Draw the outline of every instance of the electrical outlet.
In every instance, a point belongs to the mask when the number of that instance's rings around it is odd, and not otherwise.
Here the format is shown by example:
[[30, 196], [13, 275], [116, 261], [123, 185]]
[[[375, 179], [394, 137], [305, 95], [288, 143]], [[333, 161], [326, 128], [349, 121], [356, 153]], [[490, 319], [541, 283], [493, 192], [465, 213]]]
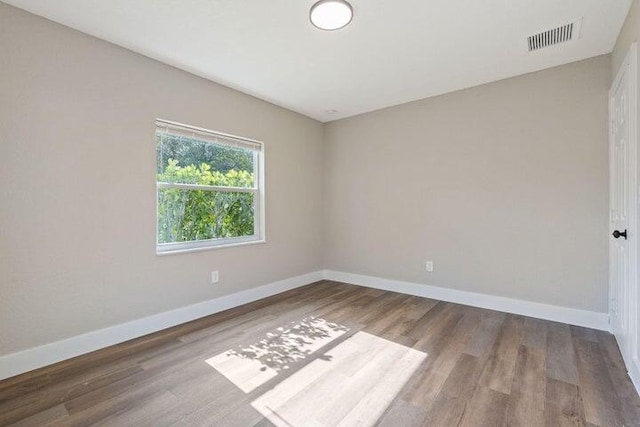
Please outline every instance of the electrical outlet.
[[211, 283], [214, 284], [219, 282], [219, 274], [218, 270], [216, 270], [211, 272]]
[[426, 271], [429, 272], [433, 272], [434, 270], [434, 266], [433, 261], [426, 261]]

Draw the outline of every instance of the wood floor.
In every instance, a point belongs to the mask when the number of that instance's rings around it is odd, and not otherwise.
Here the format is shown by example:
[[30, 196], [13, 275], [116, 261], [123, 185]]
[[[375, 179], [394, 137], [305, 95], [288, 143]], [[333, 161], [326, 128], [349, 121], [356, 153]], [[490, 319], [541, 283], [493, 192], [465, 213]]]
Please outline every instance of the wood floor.
[[331, 426], [335, 425], [432, 426], [640, 426], [640, 401], [627, 375], [615, 342], [609, 333], [439, 301], [324, 281], [10, 379], [0, 382], [0, 425], [57, 426], [107, 425], [120, 426]]

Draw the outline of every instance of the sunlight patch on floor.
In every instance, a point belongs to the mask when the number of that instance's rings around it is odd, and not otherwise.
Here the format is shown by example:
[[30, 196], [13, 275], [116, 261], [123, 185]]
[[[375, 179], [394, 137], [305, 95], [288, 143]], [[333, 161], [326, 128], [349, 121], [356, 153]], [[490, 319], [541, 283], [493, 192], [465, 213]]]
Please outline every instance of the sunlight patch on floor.
[[277, 385], [254, 401], [251, 405], [277, 427], [304, 426], [373, 426], [422, 362], [426, 359], [428, 354], [364, 332], [358, 332]]
[[346, 327], [316, 317], [307, 317], [300, 321], [266, 334], [265, 338], [255, 343], [248, 345], [238, 345], [205, 361], [232, 382], [244, 392], [248, 393], [278, 375], [278, 371], [290, 369], [292, 364], [305, 358], [348, 331]]

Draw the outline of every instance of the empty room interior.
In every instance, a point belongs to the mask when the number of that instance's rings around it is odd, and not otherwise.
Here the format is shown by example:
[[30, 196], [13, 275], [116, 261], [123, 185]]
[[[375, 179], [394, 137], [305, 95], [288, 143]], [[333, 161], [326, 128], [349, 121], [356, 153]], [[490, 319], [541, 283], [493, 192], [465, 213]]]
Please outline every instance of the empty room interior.
[[640, 426], [640, 149], [638, 145], [640, 0], [189, 0], [0, 0], [0, 426], [253, 426], [257, 427], [400, 426]]

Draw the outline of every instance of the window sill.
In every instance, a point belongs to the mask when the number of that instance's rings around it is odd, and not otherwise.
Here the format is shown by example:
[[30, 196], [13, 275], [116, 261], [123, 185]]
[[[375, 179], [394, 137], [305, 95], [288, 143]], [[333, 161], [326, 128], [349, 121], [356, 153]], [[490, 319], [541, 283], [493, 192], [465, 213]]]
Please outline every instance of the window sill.
[[160, 256], [182, 254], [194, 252], [206, 251], [219, 249], [252, 245], [265, 244], [267, 239], [258, 239], [260, 240], [255, 240], [215, 245], [201, 246], [197, 247], [181, 248], [172, 249], [160, 250], [156, 246], [156, 255]]

